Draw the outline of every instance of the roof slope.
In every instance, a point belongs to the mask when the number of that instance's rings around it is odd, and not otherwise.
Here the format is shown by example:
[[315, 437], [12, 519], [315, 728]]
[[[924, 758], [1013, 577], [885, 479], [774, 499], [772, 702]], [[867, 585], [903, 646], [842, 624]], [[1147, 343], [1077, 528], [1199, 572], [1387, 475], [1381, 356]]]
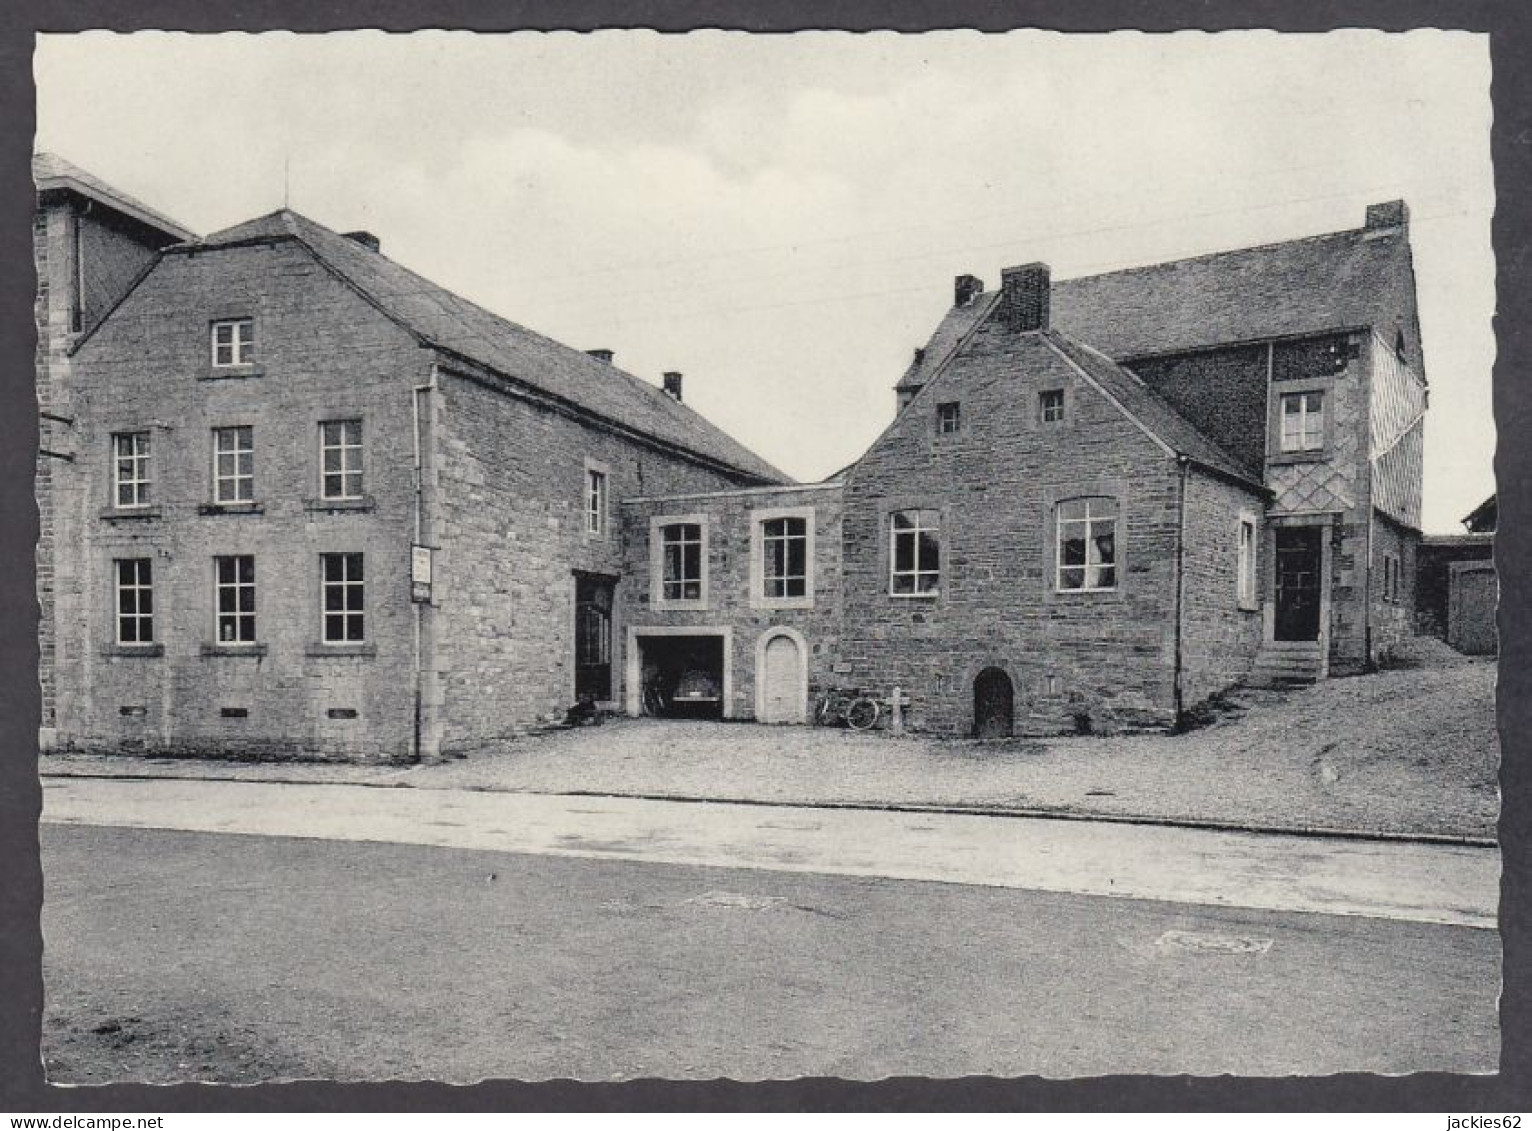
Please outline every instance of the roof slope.
[[289, 210], [282, 210], [210, 235], [196, 246], [203, 248], [290, 238], [298, 241], [401, 324], [427, 342], [626, 427], [767, 482], [789, 482], [788, 477], [688, 407], [629, 373], [495, 315], [345, 236]]
[[37, 152], [32, 157], [32, 173], [34, 182], [39, 192], [58, 189], [74, 191], [183, 241], [196, 239], [195, 234], [164, 215], [59, 156], [46, 152]]
[[[1412, 268], [1406, 227], [1363, 228], [1053, 282], [1050, 319], [1055, 327], [1119, 360], [1355, 327], [1390, 326]], [[950, 310], [926, 347], [924, 361], [909, 368], [898, 387], [922, 384], [941, 365], [943, 343], [960, 337], [972, 320], [972, 307]], [[989, 292], [972, 306], [993, 300], [997, 292]]]
[[1096, 350], [1055, 329], [1042, 331], [1042, 338], [1057, 352], [1103, 390], [1146, 430], [1179, 455], [1208, 469], [1239, 480], [1260, 490], [1264, 490], [1260, 471], [1247, 467], [1189, 421], [1139, 377]]

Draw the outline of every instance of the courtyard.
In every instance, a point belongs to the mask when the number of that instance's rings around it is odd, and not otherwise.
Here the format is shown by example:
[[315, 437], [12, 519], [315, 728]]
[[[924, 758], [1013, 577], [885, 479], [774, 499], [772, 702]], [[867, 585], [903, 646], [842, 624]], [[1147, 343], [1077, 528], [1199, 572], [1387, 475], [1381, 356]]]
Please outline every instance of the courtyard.
[[1423, 641], [1401, 659], [1408, 666], [1283, 693], [1246, 692], [1230, 696], [1205, 726], [1181, 735], [1084, 736], [1046, 740], [955, 740], [828, 728], [626, 718], [499, 743], [446, 762], [408, 767], [300, 763], [258, 764], [55, 754], [42, 759], [43, 774], [227, 778], [266, 781], [333, 782], [399, 787], [738, 801], [788, 805], [907, 807], [1139, 820], [1276, 830], [1493, 840], [1499, 811], [1494, 662], [1462, 658], [1433, 641]]

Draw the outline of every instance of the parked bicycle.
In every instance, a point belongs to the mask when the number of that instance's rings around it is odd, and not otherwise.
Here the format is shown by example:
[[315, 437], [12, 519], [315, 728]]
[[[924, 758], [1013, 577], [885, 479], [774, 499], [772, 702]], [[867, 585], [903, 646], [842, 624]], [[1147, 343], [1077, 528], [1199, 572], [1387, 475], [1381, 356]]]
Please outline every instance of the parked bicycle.
[[884, 702], [865, 694], [859, 689], [844, 689], [830, 688], [822, 696], [815, 713], [816, 722], [820, 725], [844, 725], [854, 730], [864, 731], [874, 727], [888, 705]]

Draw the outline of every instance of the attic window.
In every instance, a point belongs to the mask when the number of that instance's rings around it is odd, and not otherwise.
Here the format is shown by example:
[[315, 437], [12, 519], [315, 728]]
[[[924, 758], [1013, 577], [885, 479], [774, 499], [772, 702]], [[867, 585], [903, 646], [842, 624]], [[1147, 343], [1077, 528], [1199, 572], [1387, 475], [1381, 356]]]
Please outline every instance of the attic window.
[[1043, 423], [1053, 423], [1063, 421], [1065, 414], [1065, 395], [1063, 389], [1052, 389], [1039, 392], [1039, 420]]
[[954, 434], [960, 430], [961, 423], [959, 402], [945, 402], [937, 405], [937, 420], [936, 425], [938, 434]]
[[223, 368], [248, 365], [255, 361], [255, 342], [253, 318], [218, 320], [212, 323], [212, 363], [214, 367]]

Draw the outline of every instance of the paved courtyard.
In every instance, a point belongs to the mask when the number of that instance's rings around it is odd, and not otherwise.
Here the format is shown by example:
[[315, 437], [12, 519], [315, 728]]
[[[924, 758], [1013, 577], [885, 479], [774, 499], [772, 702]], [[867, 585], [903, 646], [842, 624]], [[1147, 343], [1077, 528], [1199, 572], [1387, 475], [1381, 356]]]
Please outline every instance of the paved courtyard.
[[1498, 811], [1498, 744], [1494, 721], [1495, 664], [1446, 660], [1421, 668], [1332, 681], [1289, 695], [1250, 701], [1214, 724], [1189, 734], [1002, 741], [904, 739], [833, 729], [630, 719], [499, 743], [447, 763], [406, 768], [382, 766], [260, 765], [68, 756], [45, 756], [42, 772], [321, 781], [418, 787], [757, 801], [788, 804], [897, 805], [1101, 815], [1293, 830], [1325, 830], [1493, 838]]

